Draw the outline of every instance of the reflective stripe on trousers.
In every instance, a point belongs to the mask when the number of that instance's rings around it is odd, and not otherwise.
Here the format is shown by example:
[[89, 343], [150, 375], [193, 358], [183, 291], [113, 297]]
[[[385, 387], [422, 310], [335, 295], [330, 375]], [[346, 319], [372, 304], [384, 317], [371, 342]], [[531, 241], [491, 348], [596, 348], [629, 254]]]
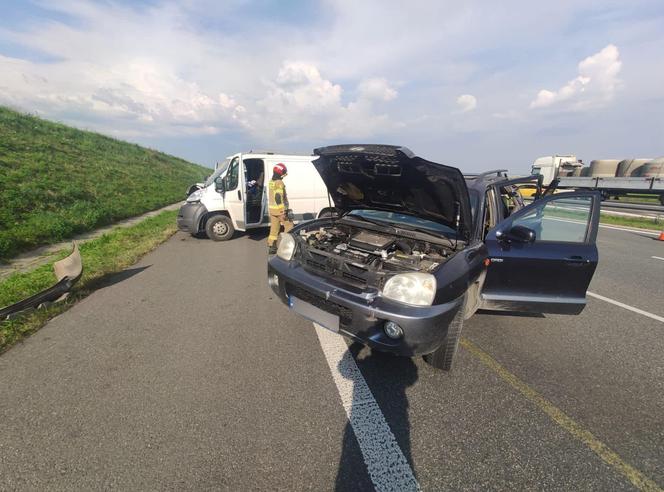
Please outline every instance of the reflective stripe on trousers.
[[294, 226], [293, 222], [287, 219], [282, 219], [283, 215], [274, 215], [270, 214], [270, 232], [268, 238], [268, 246], [272, 246], [278, 238], [279, 233], [281, 229], [282, 223], [284, 227], [284, 232], [289, 232]]

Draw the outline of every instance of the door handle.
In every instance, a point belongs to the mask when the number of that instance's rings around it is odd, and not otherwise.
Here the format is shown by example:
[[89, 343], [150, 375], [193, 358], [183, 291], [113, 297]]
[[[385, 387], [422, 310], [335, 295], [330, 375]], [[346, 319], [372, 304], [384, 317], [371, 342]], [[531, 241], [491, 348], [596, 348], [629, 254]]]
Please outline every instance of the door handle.
[[238, 189], [237, 193], [238, 197], [238, 201], [239, 199], [241, 202], [242, 198], [242, 195], [240, 190]]
[[585, 264], [590, 262], [590, 260], [589, 260], [577, 255], [575, 255], [565, 258], [566, 263]]

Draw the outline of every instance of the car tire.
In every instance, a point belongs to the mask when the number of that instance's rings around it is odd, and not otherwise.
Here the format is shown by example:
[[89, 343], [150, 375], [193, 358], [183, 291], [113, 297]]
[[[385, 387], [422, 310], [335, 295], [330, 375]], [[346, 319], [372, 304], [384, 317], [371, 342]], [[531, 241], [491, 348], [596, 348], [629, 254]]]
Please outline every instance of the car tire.
[[235, 231], [232, 222], [229, 217], [222, 215], [216, 215], [211, 217], [206, 221], [205, 230], [208, 237], [215, 241], [225, 241], [230, 239], [233, 235]]
[[442, 343], [437, 350], [429, 354], [422, 356], [426, 362], [435, 368], [447, 371], [451, 370], [456, 353], [458, 350], [458, 346], [464, 321], [466, 298], [465, 294], [461, 306], [454, 317], [448, 328], [447, 333]]

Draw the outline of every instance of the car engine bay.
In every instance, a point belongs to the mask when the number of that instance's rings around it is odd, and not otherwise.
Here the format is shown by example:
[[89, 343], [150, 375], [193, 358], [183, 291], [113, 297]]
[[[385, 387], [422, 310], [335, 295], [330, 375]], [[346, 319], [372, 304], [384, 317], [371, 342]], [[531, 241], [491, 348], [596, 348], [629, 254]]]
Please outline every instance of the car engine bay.
[[393, 274], [411, 272], [433, 272], [453, 255], [455, 250], [451, 242], [447, 245], [380, 232], [339, 223], [328, 226], [300, 230], [295, 237], [299, 245], [297, 257], [305, 268], [337, 277], [356, 285], [381, 287], [386, 279]]

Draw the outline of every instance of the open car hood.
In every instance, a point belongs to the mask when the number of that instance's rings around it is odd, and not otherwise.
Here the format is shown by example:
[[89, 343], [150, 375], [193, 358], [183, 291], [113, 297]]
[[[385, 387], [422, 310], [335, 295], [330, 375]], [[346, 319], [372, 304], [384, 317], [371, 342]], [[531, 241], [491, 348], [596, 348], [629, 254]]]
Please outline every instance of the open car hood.
[[408, 148], [388, 145], [338, 145], [315, 149], [314, 154], [320, 157], [313, 162], [337, 207], [345, 212], [357, 209], [369, 209], [390, 211], [409, 214], [446, 225], [454, 229], [458, 228], [460, 239], [470, 238], [471, 222], [471, 211], [466, 183], [459, 169], [431, 162], [416, 156]]

